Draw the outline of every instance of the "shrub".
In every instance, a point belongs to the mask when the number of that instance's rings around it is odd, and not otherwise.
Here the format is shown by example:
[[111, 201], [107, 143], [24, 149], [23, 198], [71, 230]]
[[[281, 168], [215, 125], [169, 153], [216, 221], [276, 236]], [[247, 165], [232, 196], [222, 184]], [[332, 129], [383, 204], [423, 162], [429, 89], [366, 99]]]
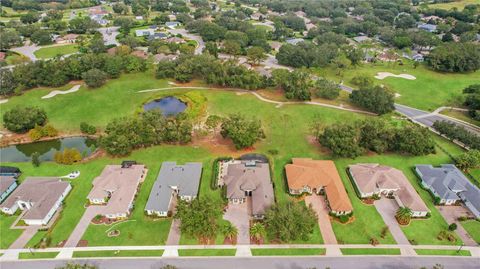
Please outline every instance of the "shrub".
[[54, 155], [54, 159], [56, 163], [70, 165], [77, 162], [81, 161], [82, 159], [81, 153], [76, 149], [74, 148], [70, 149], [66, 148], [63, 152], [57, 151]]
[[467, 146], [473, 149], [480, 149], [480, 137], [467, 130], [463, 127], [455, 125], [454, 123], [450, 123], [446, 121], [435, 121], [433, 126], [438, 132], [444, 135], [453, 140], [457, 140], [461, 142]]
[[379, 243], [378, 239], [377, 239], [374, 237], [373, 236], [370, 240], [370, 244], [374, 246], [378, 245]]
[[42, 109], [35, 107], [17, 107], [5, 112], [3, 118], [4, 126], [9, 130], [16, 133], [24, 133], [33, 128], [37, 125], [43, 126], [47, 120], [46, 112]]
[[82, 133], [92, 135], [96, 133], [97, 131], [96, 127], [87, 123], [83, 122], [81, 122], [80, 125], [80, 129]]
[[449, 231], [453, 231], [457, 229], [457, 224], [455, 223], [453, 223], [449, 225], [448, 228]]
[[93, 68], [82, 74], [82, 78], [83, 78], [88, 87], [93, 88], [99, 87], [103, 85], [106, 81], [107, 77], [108, 77], [106, 73], [98, 69], [94, 68]]
[[347, 223], [349, 221], [349, 217], [346, 215], [342, 215], [338, 216], [339, 221], [342, 223]]
[[361, 88], [358, 90], [354, 90], [350, 95], [350, 100], [355, 104], [375, 113], [380, 114], [385, 114], [390, 112], [395, 109], [394, 104], [394, 94], [390, 91], [382, 87], [378, 86], [370, 87]]
[[58, 135], [58, 130], [57, 130], [51, 125], [47, 125], [43, 127], [38, 125], [35, 126], [35, 127], [28, 132], [28, 134], [32, 141], [36, 141], [44, 137], [54, 137]]
[[31, 161], [33, 166], [35, 167], [39, 167], [41, 162], [40, 163], [39, 156], [40, 158], [40, 153], [38, 152], [34, 152], [31, 157], [32, 158]]
[[231, 115], [227, 118], [223, 120], [221, 127], [221, 135], [225, 138], [227, 137], [231, 139], [237, 149], [241, 149], [249, 147], [253, 145], [257, 141], [265, 137], [260, 121], [254, 119], [250, 120], [243, 116], [238, 114], [234, 114], [236, 115]]

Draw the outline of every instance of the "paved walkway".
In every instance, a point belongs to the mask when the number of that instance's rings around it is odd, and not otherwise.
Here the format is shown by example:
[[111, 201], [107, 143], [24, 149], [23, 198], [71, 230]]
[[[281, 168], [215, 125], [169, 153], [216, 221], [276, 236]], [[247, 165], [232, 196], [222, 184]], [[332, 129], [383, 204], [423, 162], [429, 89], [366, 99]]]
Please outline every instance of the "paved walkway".
[[472, 215], [469, 210], [462, 206], [435, 206], [447, 222], [449, 224], [453, 223], [457, 224], [457, 228], [455, 232], [461, 238], [465, 245], [470, 246], [476, 246], [478, 245], [472, 238], [464, 228], [458, 220], [459, 217], [465, 216]]
[[317, 195], [311, 195], [305, 197], [305, 201], [307, 205], [311, 205], [317, 214], [318, 218], [318, 222], [324, 243], [327, 244], [332, 244], [336, 245], [337, 243], [336, 237], [332, 228], [329, 215], [328, 208], [323, 196]]
[[250, 245], [250, 239], [249, 230], [250, 226], [249, 223], [250, 219], [251, 205], [250, 199], [247, 199], [247, 203], [239, 204], [228, 203], [228, 207], [223, 217], [224, 219], [230, 221], [238, 230], [237, 240], [237, 244], [242, 245]]
[[179, 245], [181, 233], [180, 231], [180, 227], [181, 221], [178, 219], [173, 219], [168, 236], [167, 240], [166, 245]]

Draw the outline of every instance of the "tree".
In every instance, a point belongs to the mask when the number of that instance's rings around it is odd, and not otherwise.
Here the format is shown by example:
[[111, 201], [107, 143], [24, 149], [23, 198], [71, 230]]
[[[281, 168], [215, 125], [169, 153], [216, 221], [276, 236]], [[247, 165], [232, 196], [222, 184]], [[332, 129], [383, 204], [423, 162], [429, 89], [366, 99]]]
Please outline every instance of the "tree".
[[34, 152], [31, 156], [31, 161], [33, 166], [35, 167], [39, 167], [41, 163], [39, 159], [40, 155], [40, 153], [38, 152]]
[[13, 94], [18, 85], [17, 81], [15, 79], [11, 70], [7, 69], [0, 69], [0, 95], [5, 96], [7, 96]]
[[255, 46], [248, 49], [247, 50], [247, 56], [248, 60], [254, 64], [257, 64], [262, 61], [266, 59], [267, 57], [263, 48], [261, 47]]
[[383, 153], [392, 148], [395, 133], [393, 129], [389, 128], [384, 120], [376, 119], [371, 120], [367, 120], [363, 121], [360, 125], [360, 144], [362, 147], [380, 154]]
[[365, 88], [372, 87], [373, 85], [373, 79], [369, 76], [361, 75], [357, 75], [359, 76], [354, 76], [351, 81], [352, 83], [360, 88]]
[[107, 78], [107, 74], [104, 72], [98, 69], [94, 68], [89, 70], [82, 75], [82, 77], [89, 88], [96, 88], [101, 86], [106, 83]]
[[10, 110], [6, 111], [3, 117], [3, 121], [5, 128], [13, 132], [18, 133], [24, 133], [33, 128], [37, 125], [42, 126], [46, 123], [47, 116], [44, 110], [37, 107], [15, 107]]
[[84, 34], [88, 32], [92, 32], [94, 28], [95, 29], [99, 27], [99, 24], [91, 19], [88, 15], [83, 17], [76, 17], [69, 21], [69, 28], [71, 32], [78, 34]]
[[206, 42], [205, 45], [205, 49], [208, 53], [216, 58], [218, 58], [218, 51], [219, 51], [218, 47], [215, 42]]
[[130, 30], [130, 29], [134, 27], [135, 23], [132, 19], [125, 17], [119, 17], [114, 20], [114, 25], [120, 27], [119, 31], [125, 34], [128, 34]]
[[260, 121], [255, 119], [249, 120], [243, 116], [239, 114], [233, 114], [223, 120], [221, 127], [221, 135], [225, 138], [230, 138], [234, 144], [237, 149], [241, 149], [253, 146], [255, 142], [265, 137]]
[[32, 24], [38, 21], [40, 18], [39, 14], [36, 12], [31, 11], [27, 13], [20, 16], [20, 21], [25, 24]]
[[123, 3], [114, 3], [116, 4], [112, 5], [112, 8], [115, 13], [120, 14], [126, 15], [127, 14], [129, 10], [128, 6]]
[[291, 99], [306, 100], [310, 100], [311, 96], [310, 89], [310, 76], [307, 72], [300, 70], [294, 70], [288, 74], [287, 80], [284, 81], [282, 87], [285, 92], [286, 98]]
[[104, 43], [104, 42], [103, 38], [101, 34], [95, 34], [93, 38], [90, 40], [90, 44], [88, 46], [89, 49], [92, 53], [97, 54], [106, 52], [107, 49]]
[[480, 46], [476, 44], [467, 42], [465, 43], [461, 43], [449, 42], [436, 47], [433, 49], [427, 58], [427, 62], [433, 69], [441, 71], [450, 72], [469, 72], [478, 70], [480, 67]]
[[365, 54], [361, 49], [357, 48], [352, 48], [348, 50], [346, 55], [349, 60], [350, 60], [352, 65], [357, 65], [361, 63], [364, 58], [364, 54]]
[[82, 159], [81, 153], [75, 148], [66, 148], [62, 151], [64, 152], [59, 151], [55, 152], [54, 157], [55, 162], [61, 164], [70, 165], [77, 162], [81, 161]]
[[354, 126], [346, 124], [335, 124], [325, 128], [324, 132], [320, 134], [317, 138], [318, 142], [323, 146], [329, 148], [332, 152], [334, 156], [342, 157], [355, 158], [363, 153], [363, 149], [359, 146], [360, 136], [359, 132]]
[[240, 55], [241, 51], [241, 44], [234, 40], [226, 40], [223, 45], [225, 53], [235, 56]]
[[45, 45], [53, 43], [52, 37], [50, 32], [46, 30], [39, 30], [32, 34], [31, 38], [30, 38], [32, 42], [38, 45]]
[[251, 226], [249, 231], [250, 235], [250, 237], [258, 242], [259, 241], [266, 237], [266, 230], [264, 225], [260, 223], [256, 222], [258, 223], [255, 223]]
[[7, 30], [2, 27], [1, 29], [0, 27], [0, 50], [7, 50], [11, 48], [16, 46], [20, 46], [22, 43], [22, 39], [19, 33], [15, 30]]
[[456, 166], [460, 169], [467, 171], [470, 169], [480, 168], [480, 151], [478, 150], [470, 150], [462, 154], [455, 159]]
[[316, 81], [315, 86], [315, 93], [317, 97], [325, 98], [331, 100], [336, 99], [340, 94], [340, 89], [338, 85], [334, 82], [328, 80], [324, 78], [320, 78]]
[[224, 236], [230, 240], [233, 240], [236, 236], [237, 238], [238, 233], [238, 229], [230, 222], [226, 222], [223, 226], [222, 228], [222, 232]]
[[456, 223], [452, 223], [448, 226], [448, 230], [451, 231], [455, 231], [457, 228], [457, 224]]
[[292, 201], [288, 201], [274, 205], [265, 212], [265, 223], [267, 231], [270, 237], [273, 236], [283, 242], [288, 242], [298, 240], [308, 240], [314, 230], [314, 228], [317, 223], [317, 217], [315, 212], [311, 207], [307, 207], [300, 203]]
[[90, 135], [94, 135], [97, 131], [96, 127], [85, 122], [81, 122], [80, 125], [80, 129], [82, 133]]
[[390, 112], [395, 109], [394, 104], [394, 94], [385, 88], [378, 86], [373, 86], [375, 87], [362, 88], [358, 90], [354, 90], [350, 95], [350, 100], [355, 104], [375, 113], [382, 115]]
[[395, 216], [397, 220], [400, 225], [407, 225], [410, 223], [412, 215], [412, 211], [410, 208], [406, 207], [400, 207], [396, 212]]
[[435, 153], [435, 143], [428, 130], [428, 129], [414, 125], [410, 125], [398, 130], [397, 131], [394, 138], [395, 143], [394, 147], [398, 152], [410, 154], [416, 156], [425, 155]]
[[444, 135], [453, 140], [457, 140], [461, 142], [472, 149], [480, 150], [480, 136], [477, 135], [467, 130], [463, 127], [447, 121], [437, 121], [433, 123], [433, 128], [437, 130], [439, 133]]
[[208, 243], [210, 239], [214, 239], [218, 228], [218, 219], [222, 214], [221, 207], [219, 203], [209, 198], [201, 199], [197, 198], [189, 202], [180, 199], [177, 206], [177, 211], [174, 218], [181, 220], [180, 229], [182, 234], [199, 239], [200, 242]]

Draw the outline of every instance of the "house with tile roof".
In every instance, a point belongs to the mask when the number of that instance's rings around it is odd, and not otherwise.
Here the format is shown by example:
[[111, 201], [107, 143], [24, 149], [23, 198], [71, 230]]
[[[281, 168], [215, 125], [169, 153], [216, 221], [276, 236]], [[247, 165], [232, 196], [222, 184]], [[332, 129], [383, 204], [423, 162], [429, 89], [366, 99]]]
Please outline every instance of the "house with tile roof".
[[168, 216], [168, 212], [173, 210], [172, 206], [174, 199], [179, 198], [186, 201], [191, 201], [197, 197], [202, 173], [202, 163], [196, 162], [187, 163], [183, 165], [179, 165], [175, 162], [163, 162], [159, 173], [150, 193], [145, 209], [146, 214], [149, 215], [164, 217]]
[[233, 161], [228, 164], [226, 174], [223, 179], [223, 183], [226, 187], [226, 198], [232, 203], [237, 204], [244, 203], [251, 197], [252, 210], [251, 215], [257, 219], [262, 219], [267, 209], [269, 209], [274, 203], [274, 195], [273, 186], [270, 175], [270, 168], [268, 163], [254, 160], [244, 160], [240, 161]]
[[292, 163], [285, 166], [287, 181], [290, 194], [299, 195], [303, 193], [316, 194], [324, 193], [331, 213], [338, 215], [345, 215], [352, 212], [353, 208], [337, 170], [333, 161], [327, 160], [313, 160], [309, 158], [293, 158]]
[[468, 209], [474, 214], [476, 218], [480, 218], [480, 189], [471, 183], [459, 169], [455, 165], [449, 164], [444, 164], [439, 167], [434, 167], [431, 165], [416, 165], [415, 170], [418, 175], [421, 179], [423, 186], [431, 191], [435, 197], [438, 197], [440, 204], [451, 205], [462, 201]]
[[28, 225], [47, 225], [47, 224], [61, 206], [61, 204], [72, 188], [70, 183], [66, 181], [63, 181], [57, 178], [27, 177], [2, 203], [0, 206], [2, 212], [9, 215], [13, 215], [19, 209], [26, 212], [20, 217]]
[[387, 166], [378, 164], [367, 163], [363, 164], [348, 165], [348, 172], [350, 177], [357, 188], [358, 195], [362, 198], [367, 198], [376, 195], [383, 195], [393, 197], [397, 203], [399, 207], [406, 207], [412, 210], [412, 217], [425, 217], [430, 211], [419, 195], [404, 174], [400, 170]]

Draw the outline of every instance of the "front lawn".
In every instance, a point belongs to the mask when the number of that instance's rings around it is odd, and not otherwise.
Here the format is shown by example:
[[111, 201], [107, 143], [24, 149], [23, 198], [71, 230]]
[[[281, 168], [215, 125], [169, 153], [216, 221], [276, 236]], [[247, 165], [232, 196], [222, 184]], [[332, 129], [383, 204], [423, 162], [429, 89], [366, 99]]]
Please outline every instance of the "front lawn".
[[469, 250], [459, 250], [461, 251], [455, 250], [435, 249], [415, 249], [415, 252], [419, 255], [423, 255], [442, 256], [471, 256], [471, 254]]
[[55, 46], [45, 47], [38, 50], [34, 52], [34, 54], [37, 58], [42, 59], [46, 59], [53, 58], [57, 56], [61, 56], [70, 54], [78, 52], [78, 49], [76, 44], [66, 44], [68, 45]]
[[18, 211], [16, 215], [9, 216], [4, 214], [0, 214], [0, 236], [1, 234], [0, 247], [1, 249], [5, 249], [9, 247], [23, 232], [23, 230], [21, 229], [10, 229], [10, 227], [15, 221], [18, 217], [20, 211]]
[[105, 250], [103, 251], [74, 251], [73, 253], [73, 257], [76, 258], [99, 257], [161, 257], [163, 254], [164, 250]]
[[180, 249], [179, 248], [178, 253], [180, 257], [189, 256], [235, 256], [236, 252], [236, 249]]
[[400, 255], [400, 249], [396, 248], [342, 248], [340, 249], [343, 255]]
[[461, 224], [464, 228], [474, 240], [476, 242], [479, 244], [480, 244], [480, 221], [474, 220], [469, 220], [465, 221], [462, 221]]
[[321, 255], [325, 255], [327, 249], [319, 248], [278, 248], [260, 249], [252, 248], [251, 251], [253, 256], [308, 256]]
[[51, 259], [55, 258], [58, 254], [60, 252], [25, 252], [23, 253], [19, 253], [19, 259]]

